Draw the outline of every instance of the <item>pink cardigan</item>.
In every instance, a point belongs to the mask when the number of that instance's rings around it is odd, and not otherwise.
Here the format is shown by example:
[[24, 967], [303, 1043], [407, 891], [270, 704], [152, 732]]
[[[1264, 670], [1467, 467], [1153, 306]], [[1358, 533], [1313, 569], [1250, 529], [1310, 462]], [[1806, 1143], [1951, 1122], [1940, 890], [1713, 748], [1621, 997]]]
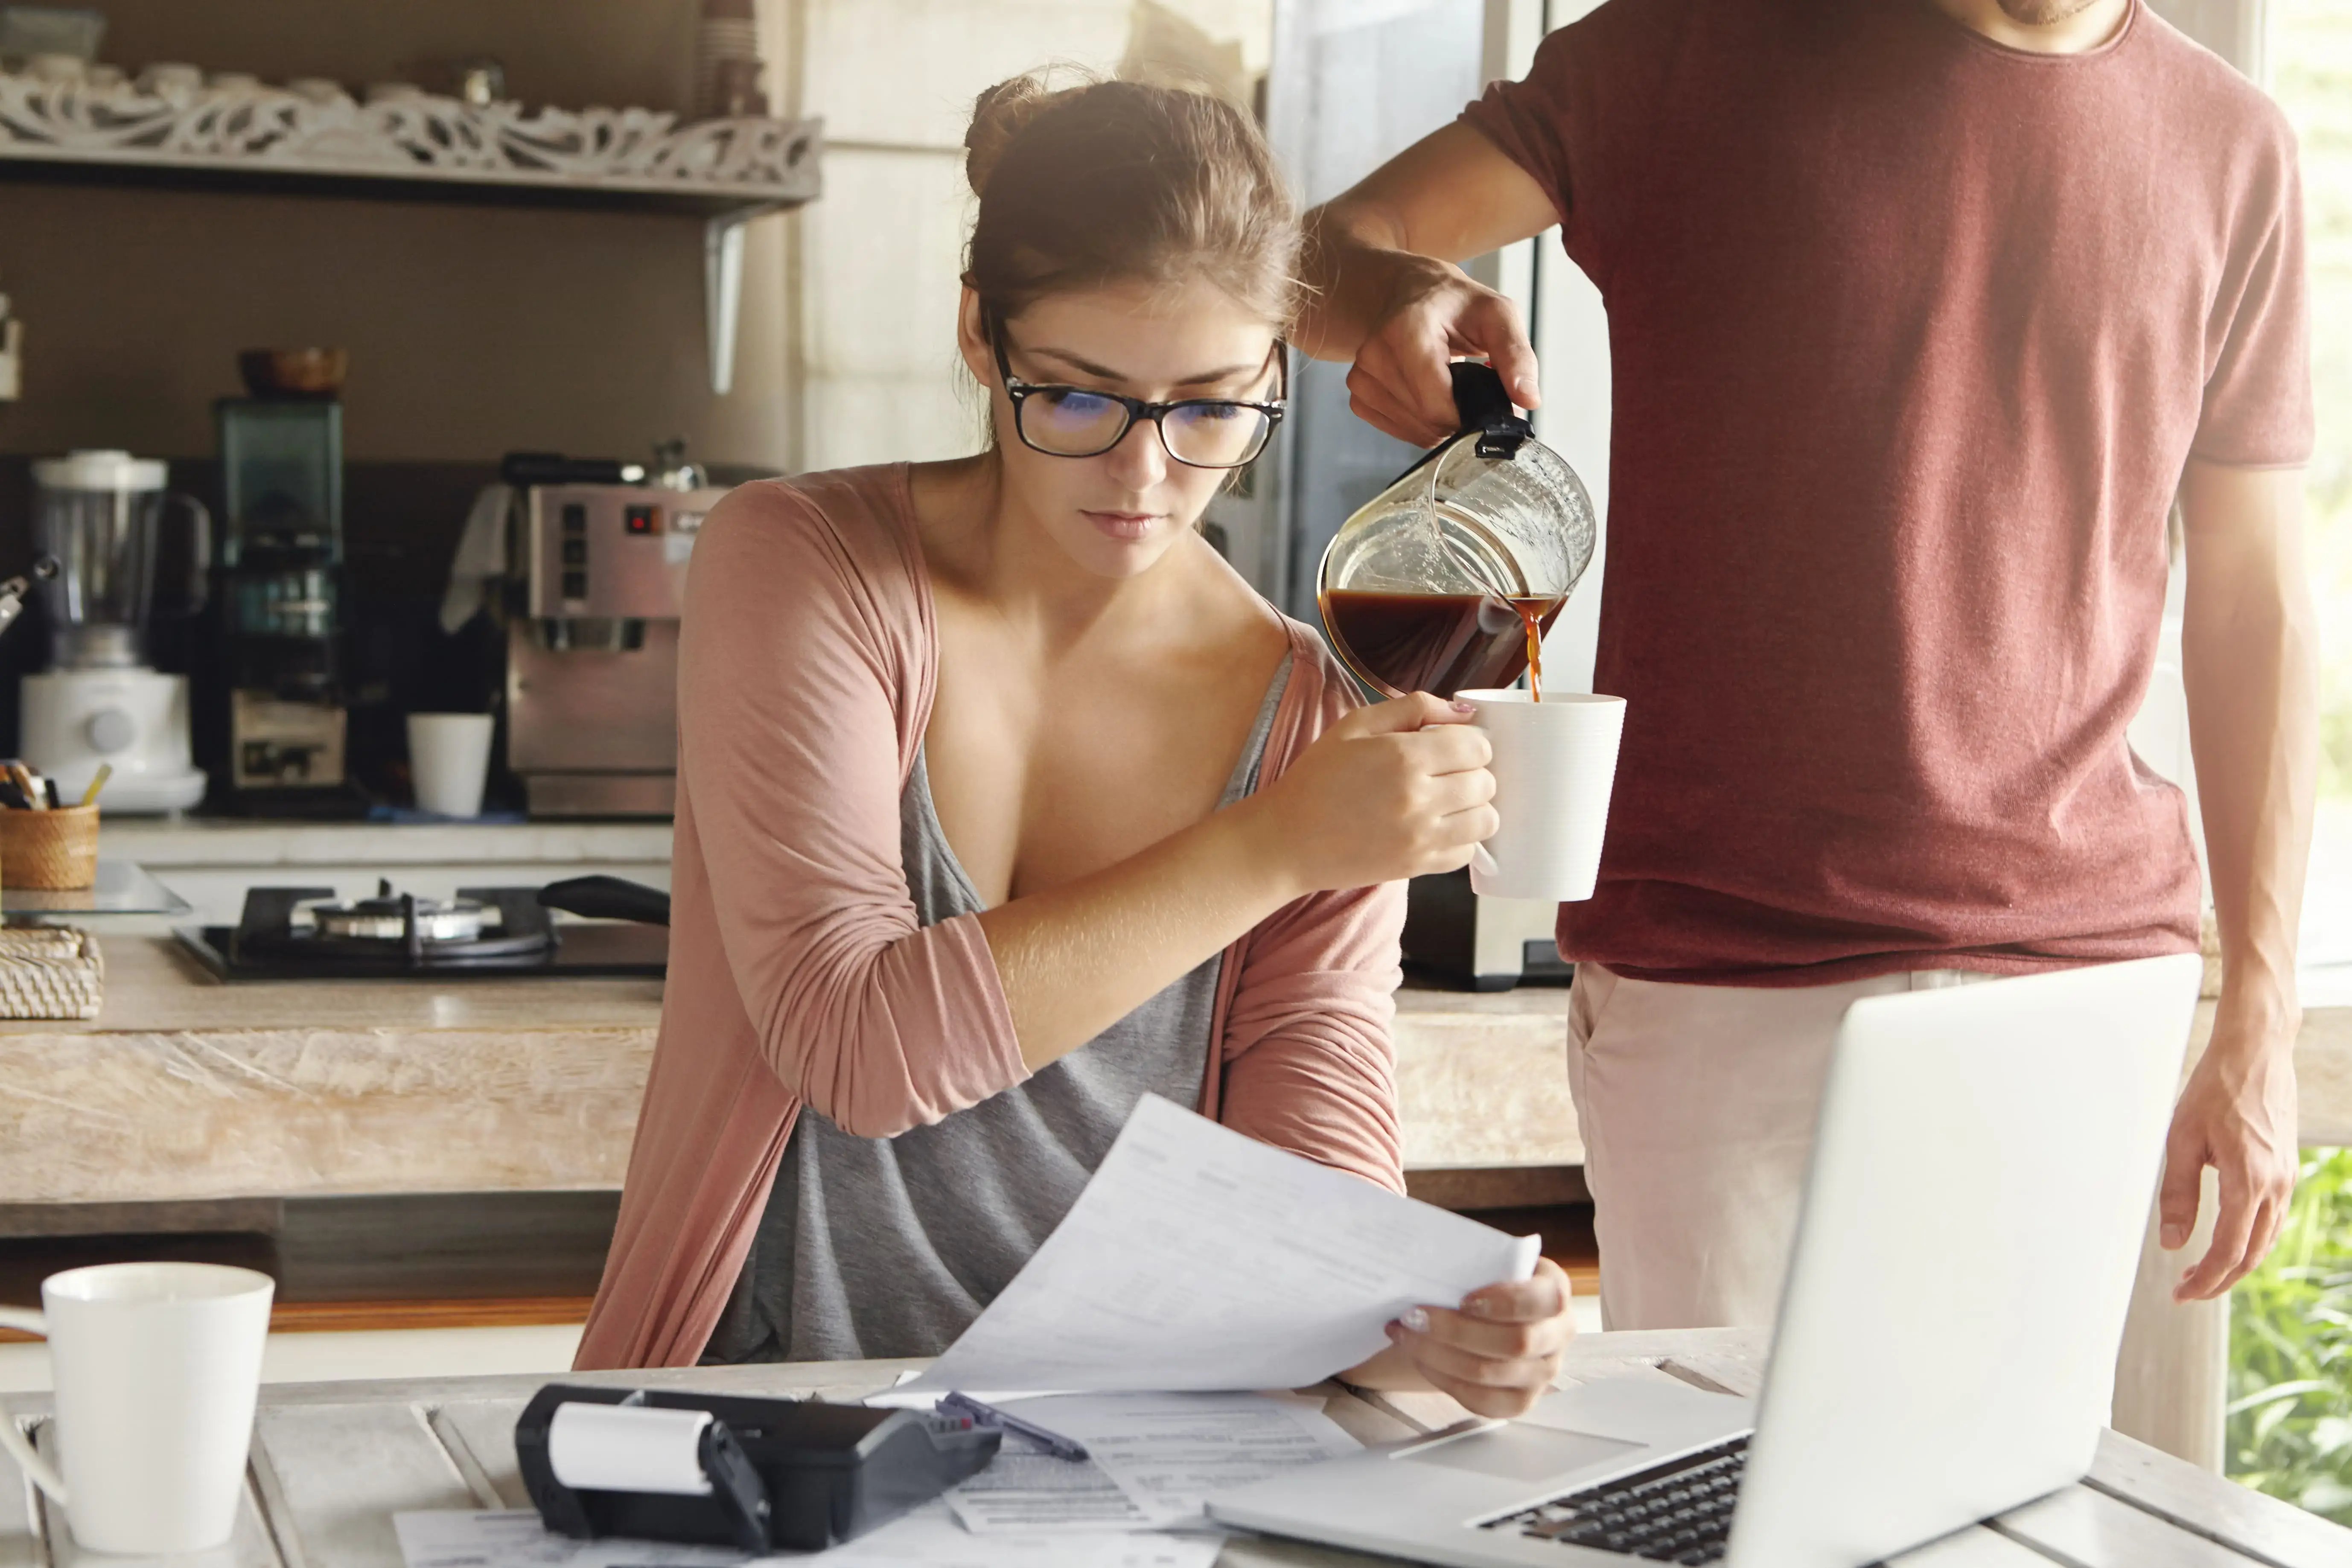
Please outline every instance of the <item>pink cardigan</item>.
[[[986, 937], [971, 915], [919, 927], [902, 876], [898, 802], [927, 727], [937, 676], [933, 607], [904, 466], [841, 471], [740, 487], [713, 511], [696, 546], [683, 632], [671, 948], [661, 1027], [631, 1155], [615, 1236], [575, 1363], [581, 1369], [692, 1364], [702, 1352], [739, 1276], [800, 1106], [812, 1105], [852, 1135], [885, 1138], [982, 1101], [1027, 1077]], [[1402, 883], [1303, 898], [1262, 922], [1225, 952], [1201, 1111], [1258, 1138], [1399, 1190], [1402, 1188], [1391, 1036], [1403, 902]], [[1260, 765], [1266, 782], [1357, 698], [1310, 630], [1290, 622], [1294, 663]]]

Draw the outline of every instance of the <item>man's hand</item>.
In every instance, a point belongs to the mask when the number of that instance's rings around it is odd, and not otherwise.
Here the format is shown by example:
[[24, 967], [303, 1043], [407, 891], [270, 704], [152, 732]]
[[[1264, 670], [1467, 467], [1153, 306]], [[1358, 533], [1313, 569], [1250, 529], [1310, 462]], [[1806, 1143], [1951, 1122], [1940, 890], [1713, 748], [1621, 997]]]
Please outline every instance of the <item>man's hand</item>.
[[1459, 358], [1486, 358], [1496, 371], [1515, 405], [1530, 410], [1539, 404], [1537, 363], [1519, 310], [1507, 297], [1476, 283], [1453, 264], [1402, 250], [1362, 253], [1356, 265], [1381, 275], [1386, 300], [1347, 378], [1352, 412], [1385, 433], [1416, 446], [1433, 447], [1454, 433], [1461, 424], [1452, 398], [1449, 363]]
[[1516, 405], [1533, 409], [1539, 399], [1534, 354], [1519, 310], [1507, 298], [1471, 280], [1454, 263], [1540, 233], [1558, 221], [1549, 195], [1480, 132], [1458, 122], [1433, 132], [1308, 217], [1305, 268], [1313, 290], [1295, 337], [1299, 347], [1319, 359], [1354, 359], [1349, 383], [1354, 412], [1388, 434], [1420, 446], [1433, 445], [1458, 428], [1446, 364], [1454, 358], [1483, 357], [1493, 363]]
[[2203, 1257], [2184, 1272], [2173, 1293], [2176, 1302], [2216, 1298], [2228, 1290], [2267, 1255], [2284, 1224], [2298, 1166], [2296, 1090], [2291, 1058], [2292, 1037], [2265, 1038], [2252, 1031], [2233, 1030], [2227, 1038], [2220, 1028], [2191, 1074], [2170, 1124], [2159, 1203], [2160, 1245], [2169, 1251], [2185, 1246], [2198, 1218], [2202, 1168], [2211, 1165], [2218, 1173], [2218, 1204], [2210, 1244]]
[[2213, 1035], [2175, 1110], [2159, 1202], [2159, 1242], [2168, 1248], [2182, 1246], [2196, 1220], [2202, 1167], [2217, 1169], [2219, 1195], [2212, 1244], [2175, 1289], [2176, 1300], [2218, 1297], [2260, 1261], [2277, 1237], [2296, 1172], [2297, 1150], [2292, 1050], [2301, 1022], [2294, 982], [2299, 917], [2311, 836], [2317, 751], [2315, 626], [2302, 561], [2302, 471], [2231, 468], [2191, 459], [2179, 491], [2187, 558], [2182, 669], [2224, 974]]

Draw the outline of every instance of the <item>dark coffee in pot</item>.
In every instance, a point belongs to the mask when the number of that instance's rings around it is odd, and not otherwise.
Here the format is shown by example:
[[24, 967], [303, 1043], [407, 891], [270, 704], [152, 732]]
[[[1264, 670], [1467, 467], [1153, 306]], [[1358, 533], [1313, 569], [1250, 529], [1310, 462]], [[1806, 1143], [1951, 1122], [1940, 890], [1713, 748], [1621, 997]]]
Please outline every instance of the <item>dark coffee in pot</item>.
[[1318, 596], [1323, 619], [1340, 655], [1358, 676], [1391, 696], [1421, 690], [1449, 698], [1460, 690], [1507, 687], [1526, 669], [1539, 682], [1539, 637], [1558, 618], [1567, 595], [1507, 599], [1489, 595], [1423, 594], [1333, 589]]

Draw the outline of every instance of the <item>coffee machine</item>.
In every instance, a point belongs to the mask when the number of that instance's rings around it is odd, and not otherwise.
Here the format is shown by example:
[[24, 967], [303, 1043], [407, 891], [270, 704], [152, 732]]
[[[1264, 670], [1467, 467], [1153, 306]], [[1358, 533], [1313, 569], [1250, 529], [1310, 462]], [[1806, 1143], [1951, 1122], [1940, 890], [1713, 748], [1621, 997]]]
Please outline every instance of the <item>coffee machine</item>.
[[1560, 959], [1554, 934], [1559, 906], [1549, 901], [1483, 896], [1473, 889], [1467, 869], [1413, 878], [1408, 884], [1407, 912], [1402, 941], [1403, 962], [1428, 978], [1478, 992], [1505, 991], [1524, 984], [1566, 984], [1573, 978], [1573, 965]]
[[41, 589], [49, 626], [51, 668], [23, 679], [20, 750], [29, 764], [56, 780], [64, 797], [78, 798], [104, 763], [112, 769], [102, 803], [115, 813], [162, 813], [194, 806], [205, 794], [207, 778], [192, 763], [187, 679], [150, 667], [146, 645], [163, 519], [169, 507], [182, 507], [189, 527], [186, 614], [203, 607], [210, 515], [192, 498], [166, 492], [166, 463], [108, 449], [78, 451], [31, 465], [36, 487], [33, 526], [37, 552], [57, 558], [59, 571]]
[[[611, 482], [519, 482], [511, 512], [507, 605], [505, 763], [524, 784], [530, 816], [668, 816], [675, 803], [677, 641], [688, 564], [702, 521], [728, 490], [690, 482], [701, 476], [687, 469], [690, 489]], [[508, 477], [558, 469], [520, 468], [510, 458]]]
[[331, 397], [224, 398], [215, 404], [224, 513], [219, 552], [221, 657], [226, 709], [212, 721], [221, 728], [226, 803], [243, 810], [311, 812], [361, 805], [347, 781], [340, 647], [342, 539], [342, 409]]

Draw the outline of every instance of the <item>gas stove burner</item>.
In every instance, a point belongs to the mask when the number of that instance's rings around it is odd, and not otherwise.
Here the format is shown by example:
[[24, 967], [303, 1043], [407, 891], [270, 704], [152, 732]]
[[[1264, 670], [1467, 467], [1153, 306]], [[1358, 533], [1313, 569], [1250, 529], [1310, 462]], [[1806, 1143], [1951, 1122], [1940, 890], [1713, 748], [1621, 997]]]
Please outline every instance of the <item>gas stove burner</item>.
[[536, 889], [462, 889], [448, 901], [394, 891], [386, 881], [373, 897], [346, 900], [327, 888], [256, 888], [248, 890], [237, 926], [183, 927], [174, 932], [184, 949], [225, 980], [458, 978], [545, 974], [570, 977], [661, 977], [667, 967], [667, 931], [662, 926], [595, 920], [569, 925], [561, 936]]
[[[472, 969], [526, 970], [546, 966], [559, 943], [549, 912], [539, 904], [534, 889], [460, 889], [456, 900], [447, 903], [394, 891], [386, 880], [374, 898], [341, 902], [331, 889], [249, 889], [239, 924], [228, 936], [228, 958], [234, 964], [252, 961], [278, 969], [333, 965], [337, 973], [367, 973]], [[311, 917], [307, 925], [296, 918], [305, 911]]]
[[352, 901], [319, 903], [308, 906], [319, 936], [331, 939], [408, 942], [413, 931], [424, 944], [472, 943], [481, 937], [488, 921], [488, 908], [477, 898], [460, 897], [448, 904], [411, 894], [396, 894], [389, 879], [380, 879], [378, 897]]

